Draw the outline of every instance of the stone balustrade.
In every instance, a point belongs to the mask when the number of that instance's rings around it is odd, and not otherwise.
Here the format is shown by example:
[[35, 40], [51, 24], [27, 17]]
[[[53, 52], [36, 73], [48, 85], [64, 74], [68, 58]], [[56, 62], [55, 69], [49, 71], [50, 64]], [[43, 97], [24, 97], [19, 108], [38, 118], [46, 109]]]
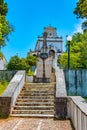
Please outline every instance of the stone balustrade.
[[24, 85], [25, 81], [25, 71], [18, 71], [14, 76], [10, 82], [7, 88], [4, 92], [0, 98], [0, 116], [8, 116], [10, 113], [12, 109], [19, 94]]
[[71, 96], [73, 97], [69, 97], [68, 100], [67, 106], [68, 116], [72, 121], [73, 125], [75, 129], [76, 130], [87, 130], [87, 101], [85, 101], [82, 97], [78, 96]]
[[63, 119], [67, 117], [67, 96], [66, 87], [64, 75], [63, 69], [60, 69], [57, 65], [56, 63], [54, 67], [55, 69], [56, 82], [56, 86], [55, 99], [55, 117], [59, 119]]
[[56, 97], [66, 97], [67, 95], [66, 87], [64, 74], [63, 69], [61, 69], [58, 67], [55, 68], [56, 82]]

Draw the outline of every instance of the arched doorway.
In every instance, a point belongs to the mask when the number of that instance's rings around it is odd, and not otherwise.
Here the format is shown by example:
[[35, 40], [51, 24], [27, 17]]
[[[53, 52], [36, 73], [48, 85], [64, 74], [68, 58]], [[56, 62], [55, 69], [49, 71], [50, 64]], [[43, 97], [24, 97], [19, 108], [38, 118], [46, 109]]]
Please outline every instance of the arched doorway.
[[50, 50], [49, 53], [49, 55], [53, 56], [54, 59], [55, 57], [55, 51], [54, 50]]

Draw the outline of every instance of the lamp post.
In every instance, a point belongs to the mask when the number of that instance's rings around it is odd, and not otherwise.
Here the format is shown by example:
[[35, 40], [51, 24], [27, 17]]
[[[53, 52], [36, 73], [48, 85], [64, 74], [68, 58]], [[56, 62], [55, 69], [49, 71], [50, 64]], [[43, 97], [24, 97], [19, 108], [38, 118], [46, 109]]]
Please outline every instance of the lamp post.
[[71, 36], [67, 36], [68, 46], [68, 71], [70, 68], [70, 42], [72, 41], [72, 37]]

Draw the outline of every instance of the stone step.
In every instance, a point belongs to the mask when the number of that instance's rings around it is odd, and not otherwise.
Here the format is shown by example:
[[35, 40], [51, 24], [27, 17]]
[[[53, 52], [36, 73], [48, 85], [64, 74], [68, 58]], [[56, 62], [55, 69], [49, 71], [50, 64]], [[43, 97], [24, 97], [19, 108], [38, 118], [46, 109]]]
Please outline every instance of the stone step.
[[17, 102], [54, 102], [54, 99], [35, 99], [37, 98], [33, 99], [27, 98], [19, 99], [18, 97]]
[[39, 88], [35, 87], [37, 88], [33, 87], [25, 87], [21, 90], [24, 91], [53, 91], [55, 89], [52, 87], [45, 87], [47, 88], [41, 87], [37, 87]]
[[45, 90], [35, 90], [31, 89], [33, 90], [25, 90], [20, 92], [23, 93], [49, 93], [47, 94], [52, 93], [54, 93], [53, 89], [52, 91], [48, 90], [49, 91]]
[[54, 114], [54, 110], [14, 110], [13, 109], [12, 114], [49, 114], [53, 115]]
[[43, 118], [41, 117], [46, 118], [53, 118], [54, 116], [54, 114], [10, 114], [11, 117], [40, 117]]
[[53, 83], [25, 83], [25, 86], [33, 86], [37, 87], [40, 86], [44, 87], [48, 86], [52, 86], [56, 84], [56, 82], [51, 82]]
[[16, 105], [21, 106], [54, 106], [54, 102], [16, 102], [15, 106]]
[[41, 88], [54, 88], [56, 86], [51, 84], [49, 85], [34, 85], [26, 84], [25, 83], [24, 88], [38, 88], [36, 89]]
[[54, 115], [54, 98], [55, 82], [54, 84], [46, 83], [27, 83], [29, 84], [25, 84], [25, 85], [20, 93], [13, 109], [11, 115], [12, 116], [27, 117], [25, 116], [30, 117], [28, 116], [35, 117], [53, 117]]
[[42, 96], [43, 95], [35, 96], [31, 96], [33, 95], [29, 96], [29, 95], [26, 96], [22, 95], [24, 96], [19, 96], [18, 99], [24, 99], [28, 98], [33, 100], [36, 99], [54, 99], [54, 95], [50, 95]]
[[14, 106], [14, 110], [54, 110], [54, 106]]
[[54, 96], [54, 93], [48, 93], [50, 94], [44, 93], [32, 93], [34, 92], [30, 93], [26, 92], [27, 93], [20, 93], [20, 96], [42, 96], [46, 97], [47, 95], [52, 96]]

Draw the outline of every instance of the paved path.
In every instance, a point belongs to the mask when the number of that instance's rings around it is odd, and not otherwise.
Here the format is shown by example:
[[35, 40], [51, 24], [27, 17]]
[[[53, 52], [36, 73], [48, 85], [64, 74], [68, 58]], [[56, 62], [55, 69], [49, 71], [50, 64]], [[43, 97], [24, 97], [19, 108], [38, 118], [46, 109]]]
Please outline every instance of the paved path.
[[71, 125], [69, 120], [62, 121], [56, 120], [54, 120], [50, 118], [10, 118], [6, 119], [0, 119], [0, 130], [72, 130]]

